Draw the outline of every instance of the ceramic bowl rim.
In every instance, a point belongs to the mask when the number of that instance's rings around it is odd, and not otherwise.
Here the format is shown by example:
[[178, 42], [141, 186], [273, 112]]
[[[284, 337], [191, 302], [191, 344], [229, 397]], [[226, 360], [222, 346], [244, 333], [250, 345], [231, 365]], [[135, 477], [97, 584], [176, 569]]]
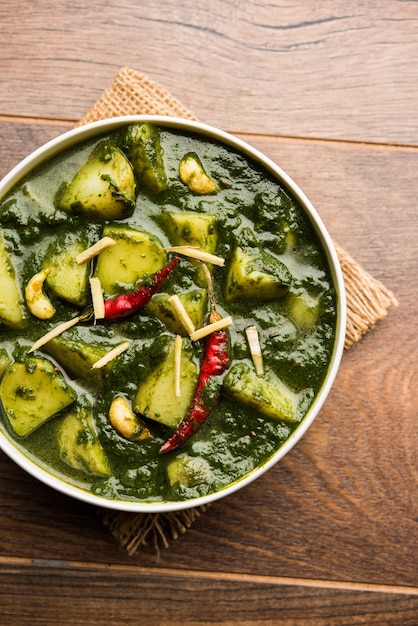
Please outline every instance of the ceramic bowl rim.
[[93, 122], [72, 129], [59, 135], [41, 146], [23, 159], [0, 181], [0, 198], [31, 170], [49, 158], [77, 143], [116, 129], [121, 125], [137, 122], [150, 122], [189, 133], [197, 133], [216, 140], [241, 152], [264, 167], [286, 187], [298, 201], [303, 210], [307, 213], [326, 254], [337, 296], [337, 322], [334, 347], [326, 378], [311, 407], [301, 422], [282, 446], [264, 463], [243, 477], [214, 493], [183, 501], [155, 501], [151, 502], [107, 499], [93, 494], [63, 480], [47, 471], [20, 451], [4, 433], [0, 430], [0, 447], [6, 455], [29, 474], [48, 486], [66, 495], [99, 507], [134, 512], [146, 512], [151, 513], [175, 511], [208, 504], [233, 493], [254, 481], [281, 460], [301, 438], [309, 428], [321, 409], [334, 383], [339, 368], [344, 347], [346, 323], [346, 298], [343, 275], [336, 250], [329, 234], [317, 211], [304, 193], [288, 174], [272, 160], [250, 144], [227, 132], [207, 124], [182, 118], [157, 115], [130, 115], [110, 118]]

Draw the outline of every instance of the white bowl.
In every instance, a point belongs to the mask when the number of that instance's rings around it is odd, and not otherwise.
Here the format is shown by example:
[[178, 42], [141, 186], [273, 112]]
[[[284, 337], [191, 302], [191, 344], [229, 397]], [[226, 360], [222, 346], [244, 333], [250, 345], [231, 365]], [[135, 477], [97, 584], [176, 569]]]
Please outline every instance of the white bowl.
[[150, 122], [181, 131], [198, 134], [214, 139], [234, 149], [265, 168], [283, 186], [296, 198], [310, 220], [325, 252], [337, 296], [337, 319], [334, 347], [326, 377], [319, 392], [306, 415], [287, 440], [273, 455], [269, 460], [240, 479], [219, 491], [208, 495], [183, 501], [157, 502], [141, 502], [112, 500], [97, 496], [75, 486], [49, 473], [24, 454], [14, 445], [13, 440], [0, 431], [0, 448], [14, 461], [31, 475], [52, 488], [69, 496], [91, 504], [103, 507], [134, 512], [164, 512], [178, 510], [207, 504], [232, 493], [254, 481], [284, 457], [306, 432], [321, 409], [335, 380], [343, 351], [346, 326], [346, 303], [343, 276], [337, 255], [331, 239], [321, 219], [309, 200], [296, 184], [279, 166], [250, 145], [223, 131], [207, 125], [178, 118], [159, 116], [144, 116], [139, 115], [113, 118], [92, 123], [69, 131], [48, 142], [28, 156], [9, 172], [0, 183], [0, 199], [4, 196], [14, 185], [34, 168], [63, 150], [80, 142], [116, 129], [122, 124], [137, 122]]

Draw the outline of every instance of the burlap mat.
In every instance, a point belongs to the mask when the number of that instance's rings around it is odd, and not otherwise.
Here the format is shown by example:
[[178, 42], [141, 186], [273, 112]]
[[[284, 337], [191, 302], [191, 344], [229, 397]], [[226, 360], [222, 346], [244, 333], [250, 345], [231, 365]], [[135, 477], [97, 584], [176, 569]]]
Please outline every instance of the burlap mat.
[[[101, 119], [124, 115], [141, 114], [150, 114], [174, 116], [194, 120], [198, 120], [193, 114], [160, 85], [132, 68], [124, 67], [116, 75], [113, 82], [82, 119], [78, 122], [77, 126]], [[345, 347], [347, 349], [386, 316], [390, 306], [397, 306], [396, 298], [384, 285], [369, 274], [346, 252], [335, 244], [345, 279], [347, 298], [347, 323]], [[169, 541], [175, 539], [189, 528], [206, 507], [199, 507], [173, 513], [163, 514], [130, 513], [108, 510], [99, 513], [105, 526], [109, 529], [116, 541], [132, 556], [144, 545], [153, 544], [158, 552], [159, 546], [168, 547]]]

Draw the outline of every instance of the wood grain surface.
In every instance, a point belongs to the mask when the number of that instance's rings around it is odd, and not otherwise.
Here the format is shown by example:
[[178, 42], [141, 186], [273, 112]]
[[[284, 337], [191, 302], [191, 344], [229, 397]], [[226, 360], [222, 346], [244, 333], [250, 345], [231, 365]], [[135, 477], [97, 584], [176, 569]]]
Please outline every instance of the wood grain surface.
[[0, 177], [37, 146], [71, 127], [106, 89], [121, 66], [130, 65], [159, 82], [203, 120], [233, 132], [267, 154], [297, 182], [317, 208], [332, 237], [366, 269], [395, 293], [400, 306], [344, 355], [336, 383], [322, 411], [302, 441], [281, 462], [250, 486], [211, 506], [186, 533], [157, 555], [151, 545], [131, 559], [103, 527], [96, 509], [56, 493], [34, 480], [0, 452], [0, 625], [179, 624], [268, 624], [328, 626], [367, 624], [414, 626], [418, 623], [418, 433], [417, 422], [418, 386], [416, 301], [418, 258], [417, 172], [418, 168], [418, 17], [416, 1], [288, 2], [273, 0], [142, 1], [118, 0], [12, 2], [3, 0], [0, 5]]
[[47, 118], [78, 119], [108, 85], [110, 78], [123, 64], [138, 68], [158, 81], [205, 120], [226, 129], [302, 137], [320, 137], [418, 145], [418, 126], [416, 66], [417, 13], [415, 2], [398, 0], [310, 2], [296, 1], [220, 0], [198, 3], [194, 0], [142, 0], [73, 2], [41, 0], [20, 2], [18, 12], [14, 0], [3, 0], [0, 7], [2, 76], [2, 108], [11, 114]]

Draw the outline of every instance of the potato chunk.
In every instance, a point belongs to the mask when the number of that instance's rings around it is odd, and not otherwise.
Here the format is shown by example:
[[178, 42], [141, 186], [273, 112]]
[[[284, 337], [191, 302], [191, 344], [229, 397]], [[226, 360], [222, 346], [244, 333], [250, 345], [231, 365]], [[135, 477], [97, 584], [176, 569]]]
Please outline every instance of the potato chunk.
[[256, 299], [264, 301], [273, 300], [281, 297], [287, 292], [292, 280], [292, 276], [285, 265], [271, 254], [256, 247], [243, 247], [237, 246], [234, 252], [229, 266], [226, 285], [226, 300], [231, 301], [238, 301], [244, 298]]
[[217, 219], [215, 215], [209, 214], [203, 214], [188, 212], [181, 212], [167, 211], [161, 215], [161, 220], [166, 230], [171, 243], [178, 245], [183, 245], [196, 246], [200, 249], [212, 254], [216, 253], [218, 239], [217, 230]]
[[74, 328], [64, 334], [60, 335], [48, 342], [45, 346], [45, 350], [63, 367], [70, 377], [83, 380], [90, 384], [93, 384], [101, 387], [105, 379], [107, 373], [111, 370], [113, 363], [111, 362], [103, 368], [94, 370], [93, 366], [97, 361], [105, 356], [114, 346], [108, 342], [104, 341], [88, 341], [84, 338], [80, 329]]
[[316, 323], [318, 319], [320, 307], [320, 301], [319, 297], [315, 297], [305, 292], [297, 294], [295, 293], [290, 294], [288, 301], [288, 305], [289, 315], [292, 320], [299, 328], [306, 329], [312, 328]]
[[121, 219], [128, 216], [132, 211], [135, 204], [136, 184], [133, 170], [128, 160], [118, 148], [104, 139], [96, 145], [87, 161], [75, 175], [71, 182], [62, 188], [58, 193], [57, 203], [59, 208], [68, 212], [89, 212], [106, 219]]
[[175, 373], [174, 342], [172, 338], [167, 336], [160, 336], [154, 349], [163, 356], [145, 379], [140, 382], [133, 406], [133, 410], [140, 413], [149, 418], [164, 424], [174, 429], [180, 422], [187, 410], [191, 402], [197, 381], [198, 370], [192, 359], [192, 353], [190, 341], [184, 338], [182, 342], [182, 347], [180, 369], [180, 388], [181, 392], [179, 398], [175, 394]]
[[2, 236], [0, 234], [0, 323], [12, 328], [19, 329], [25, 327], [26, 313], [23, 299], [12, 262], [11, 258], [7, 250]]
[[[180, 319], [173, 309], [169, 301], [170, 295], [165, 292], [160, 294], [155, 294], [150, 302], [146, 305], [146, 312], [162, 321], [171, 332], [185, 336], [188, 334]], [[204, 325], [205, 317], [207, 313], [208, 299], [207, 289], [200, 289], [184, 293], [179, 296], [181, 302], [195, 327], [200, 328]]]
[[123, 139], [123, 145], [132, 164], [136, 175], [140, 183], [154, 193], [161, 193], [167, 189], [167, 178], [165, 170], [164, 162], [159, 130], [156, 126], [148, 123], [132, 124], [127, 129]]
[[87, 299], [89, 291], [88, 284], [89, 268], [87, 264], [80, 265], [76, 261], [77, 255], [84, 250], [85, 246], [77, 233], [66, 233], [65, 236], [59, 236], [50, 245], [47, 251], [42, 264], [44, 270], [49, 270], [45, 281], [51, 291], [57, 296], [68, 302], [77, 306], [83, 306], [87, 303]]
[[258, 376], [254, 370], [249, 367], [246, 363], [240, 363], [231, 368], [224, 380], [224, 389], [227, 395], [233, 399], [251, 407], [263, 415], [267, 417], [284, 421], [290, 423], [296, 423], [299, 419], [298, 405], [300, 401], [300, 397], [289, 389], [275, 376], [269, 372], [263, 377]]
[[106, 477], [111, 475], [111, 470], [108, 459], [100, 442], [96, 433], [90, 411], [83, 407], [77, 407], [64, 417], [59, 427], [58, 434], [58, 443], [62, 460], [70, 466], [87, 474]]
[[130, 289], [139, 281], [157, 272], [166, 264], [167, 254], [159, 240], [154, 236], [148, 233], [134, 229], [124, 225], [107, 225], [103, 231], [103, 236], [110, 236], [116, 243], [102, 252], [98, 258], [94, 276], [99, 278], [102, 288], [107, 295], [114, 295], [122, 291]]
[[62, 373], [49, 360], [42, 358], [28, 358], [23, 362], [14, 362], [6, 370], [1, 380], [0, 387], [0, 398], [11, 426], [17, 435], [23, 437], [27, 435], [53, 416], [74, 402], [76, 398], [76, 392], [67, 382]]
[[[216, 254], [218, 241], [217, 224], [217, 217], [212, 214], [203, 214], [188, 212], [183, 212], [167, 211], [162, 214], [160, 220], [172, 244], [176, 246], [194, 246], [201, 250], [211, 254]], [[191, 261], [196, 267], [196, 281], [199, 286], [206, 286], [206, 280], [205, 275], [198, 261]]]
[[207, 460], [199, 456], [195, 457], [187, 454], [181, 454], [170, 462], [167, 467], [167, 475], [169, 483], [172, 487], [177, 484], [184, 487], [192, 487], [202, 483], [210, 484], [214, 478], [213, 473]]

